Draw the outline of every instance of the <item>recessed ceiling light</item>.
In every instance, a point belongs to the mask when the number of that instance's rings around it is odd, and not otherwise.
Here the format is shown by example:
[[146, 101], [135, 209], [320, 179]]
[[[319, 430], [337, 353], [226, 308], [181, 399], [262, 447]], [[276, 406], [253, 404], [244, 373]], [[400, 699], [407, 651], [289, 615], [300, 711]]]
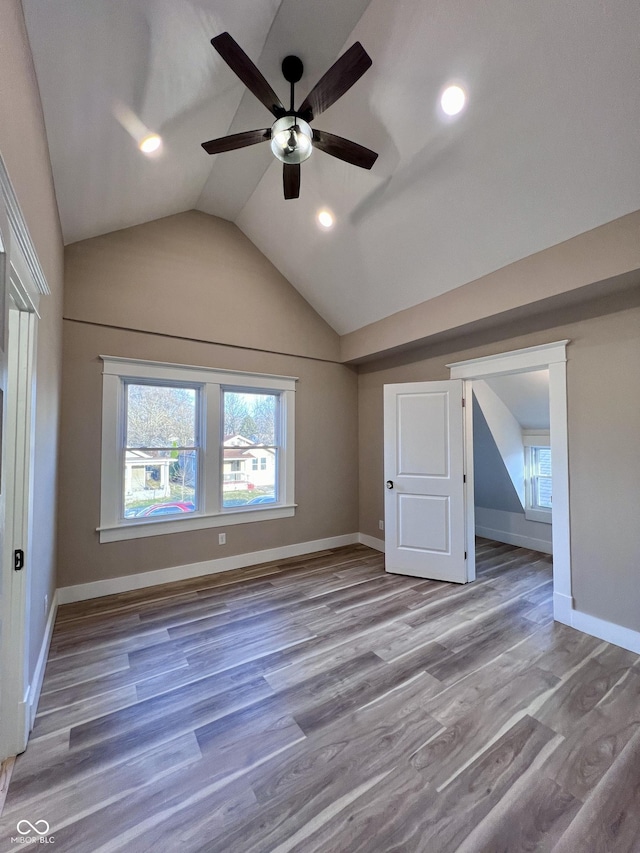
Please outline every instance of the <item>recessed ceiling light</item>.
[[139, 148], [142, 152], [147, 154], [152, 153], [159, 149], [162, 143], [161, 137], [158, 134], [150, 133], [143, 138], [139, 143]]
[[461, 112], [465, 105], [466, 99], [466, 94], [460, 86], [456, 85], [450, 85], [442, 93], [440, 102], [442, 109], [446, 115], [453, 116]]
[[334, 216], [328, 210], [324, 209], [318, 212], [317, 217], [318, 222], [323, 228], [328, 229], [332, 227], [334, 223]]

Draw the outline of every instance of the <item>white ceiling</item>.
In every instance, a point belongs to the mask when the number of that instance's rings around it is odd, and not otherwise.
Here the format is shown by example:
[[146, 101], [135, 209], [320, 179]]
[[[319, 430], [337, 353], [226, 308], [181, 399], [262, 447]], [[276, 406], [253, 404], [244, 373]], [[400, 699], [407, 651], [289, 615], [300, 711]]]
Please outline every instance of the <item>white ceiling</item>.
[[[61, 220], [67, 243], [195, 207], [234, 221], [333, 327], [342, 334], [454, 288], [519, 259], [640, 208], [640, 99], [639, 0], [484, 0], [322, 0], [23, 0], [45, 117]], [[199, 143], [231, 132], [269, 126], [271, 115], [251, 96], [210, 46], [210, 37], [229, 30], [285, 101], [288, 90], [278, 68], [282, 58], [293, 51], [305, 61], [305, 75], [298, 88], [298, 101], [345, 48], [359, 39], [373, 59], [373, 68], [313, 125], [364, 144], [381, 155], [370, 173], [316, 151], [302, 166], [301, 198], [283, 201], [281, 167], [265, 144], [209, 157]], [[439, 91], [451, 79], [467, 87], [470, 106], [457, 120], [444, 120], [437, 107]], [[131, 124], [132, 118], [164, 136], [161, 155], [144, 157], [122, 124]], [[337, 215], [336, 226], [328, 233], [317, 228], [314, 214], [325, 205]]]
[[545, 369], [535, 371], [491, 377], [485, 380], [511, 412], [520, 425], [522, 429], [531, 429], [550, 430], [549, 377], [549, 371]]

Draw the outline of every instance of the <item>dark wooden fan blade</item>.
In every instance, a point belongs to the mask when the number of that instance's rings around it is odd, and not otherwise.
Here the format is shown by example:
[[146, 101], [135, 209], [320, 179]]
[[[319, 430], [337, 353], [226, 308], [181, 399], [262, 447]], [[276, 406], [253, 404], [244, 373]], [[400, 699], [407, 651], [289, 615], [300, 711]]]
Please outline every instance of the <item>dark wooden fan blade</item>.
[[360, 43], [357, 42], [343, 54], [325, 74], [307, 96], [297, 112], [306, 121], [311, 121], [335, 102], [365, 73], [373, 62]]
[[202, 143], [202, 146], [207, 153], [211, 154], [215, 154], [248, 146], [269, 140], [271, 137], [271, 129], [265, 129], [248, 131], [230, 135]]
[[333, 156], [356, 166], [366, 169], [371, 169], [379, 154], [354, 142], [327, 132], [313, 129], [313, 146]]
[[277, 117], [282, 116], [286, 111], [283, 104], [255, 65], [228, 32], [225, 32], [211, 39], [211, 44], [234, 72], [251, 92]]
[[299, 198], [300, 184], [300, 164], [290, 164], [284, 163], [283, 168], [284, 198], [287, 199]]

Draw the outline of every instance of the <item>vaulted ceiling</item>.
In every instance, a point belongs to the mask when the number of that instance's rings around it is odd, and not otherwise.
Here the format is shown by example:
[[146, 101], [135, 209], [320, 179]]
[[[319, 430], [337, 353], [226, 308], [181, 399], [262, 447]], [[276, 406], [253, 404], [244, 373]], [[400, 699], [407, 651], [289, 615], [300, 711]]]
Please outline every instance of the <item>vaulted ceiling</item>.
[[[635, 0], [450, 0], [122, 0], [22, 0], [41, 94], [64, 237], [68, 243], [193, 208], [234, 221], [325, 319], [342, 334], [457, 287], [519, 259], [640, 208], [640, 49], [640, 4]], [[280, 72], [281, 58], [293, 52], [303, 59], [306, 74], [297, 88], [299, 101], [345, 48], [359, 39], [372, 58], [373, 66], [344, 97], [323, 114], [317, 126], [373, 148], [380, 156], [370, 173], [316, 151], [302, 166], [300, 199], [283, 200], [281, 166], [265, 144], [208, 157], [199, 143], [222, 135], [271, 125], [269, 113], [244, 87], [210, 46], [210, 38], [226, 30], [231, 33], [286, 102], [289, 89]], [[455, 119], [446, 119], [439, 107], [439, 93], [450, 80], [460, 83], [468, 93], [468, 108]], [[143, 126], [161, 134], [164, 146], [150, 158], [138, 151], [135, 137]], [[335, 213], [336, 223], [328, 232], [317, 227], [316, 213], [323, 206]]]

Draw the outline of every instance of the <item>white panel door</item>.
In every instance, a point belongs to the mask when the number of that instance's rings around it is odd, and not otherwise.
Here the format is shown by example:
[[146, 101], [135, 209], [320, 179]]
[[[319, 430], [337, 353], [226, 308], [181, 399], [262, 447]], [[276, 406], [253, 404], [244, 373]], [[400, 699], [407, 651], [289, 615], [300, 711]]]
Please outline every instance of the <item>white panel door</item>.
[[465, 518], [463, 385], [460, 380], [385, 385], [384, 393], [385, 563], [388, 572], [462, 583], [467, 582]]

